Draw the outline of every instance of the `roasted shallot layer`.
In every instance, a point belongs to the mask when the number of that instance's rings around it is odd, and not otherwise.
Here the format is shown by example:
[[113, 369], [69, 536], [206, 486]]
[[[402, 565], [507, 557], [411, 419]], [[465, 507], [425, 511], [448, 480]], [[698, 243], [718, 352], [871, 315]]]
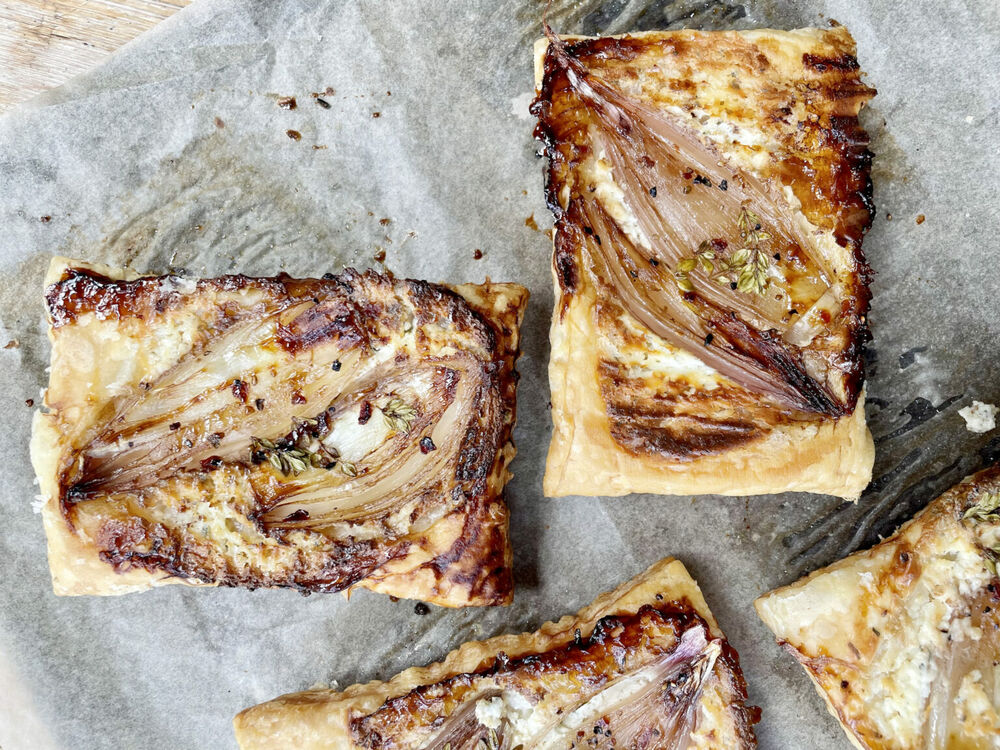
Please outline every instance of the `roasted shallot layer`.
[[[69, 267], [46, 292], [53, 344], [53, 379], [46, 404], [66, 437], [58, 463], [59, 507], [72, 532], [94, 544], [101, 560], [121, 571], [141, 568], [195, 581], [228, 585], [293, 587], [308, 591], [344, 590], [392, 564], [396, 573], [416, 566], [440, 576], [459, 575], [472, 602], [503, 603], [511, 594], [506, 507], [500, 494], [513, 450], [508, 440], [514, 419], [516, 329], [527, 293], [520, 287], [502, 284], [448, 288], [434, 284], [351, 270], [317, 279], [227, 277], [194, 281], [172, 276], [116, 280], [86, 268]], [[93, 385], [103, 352], [124, 346], [131, 360], [115, 368], [115, 380]]]
[[[860, 348], [867, 334], [868, 270], [861, 253], [861, 239], [870, 222], [870, 153], [856, 113], [875, 92], [861, 82], [849, 34], [833, 29], [812, 45], [829, 47], [829, 57], [805, 53], [793, 75], [766, 38], [732, 32], [688, 32], [565, 41], [549, 31], [541, 89], [533, 107], [549, 161], [547, 198], [556, 220], [554, 266], [563, 312], [576, 296], [593, 296], [598, 332], [603, 342], [599, 379], [616, 440], [630, 450], [688, 456], [719, 450], [746, 440], [788, 420], [803, 422], [846, 416], [854, 411], [863, 382]], [[681, 350], [718, 376], [710, 385], [664, 379], [630, 362], [628, 351], [650, 336], [666, 352]], [[699, 399], [728, 406], [717, 420], [699, 423]]]

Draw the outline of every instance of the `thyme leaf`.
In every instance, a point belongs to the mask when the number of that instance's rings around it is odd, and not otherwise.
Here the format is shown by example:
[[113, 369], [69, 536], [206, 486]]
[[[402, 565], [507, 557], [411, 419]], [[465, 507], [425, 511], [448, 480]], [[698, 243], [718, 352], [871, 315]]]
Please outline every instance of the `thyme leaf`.
[[[268, 463], [277, 471], [286, 476], [297, 476], [310, 468], [325, 469], [329, 470], [339, 465], [344, 473], [348, 473], [337, 449], [325, 445], [320, 439], [321, 429], [317, 419], [293, 419], [293, 430], [290, 436], [275, 442], [264, 438], [250, 437], [251, 462], [255, 464]], [[350, 464], [353, 473], [348, 476], [357, 476], [357, 468]]]
[[262, 463], [266, 461], [276, 470], [286, 476], [297, 476], [314, 464], [310, 452], [294, 446], [280, 447], [271, 441], [263, 438], [251, 437], [251, 455], [253, 463]]
[[405, 403], [402, 399], [396, 398], [392, 398], [385, 406], [381, 407], [383, 418], [387, 426], [391, 429], [400, 432], [408, 433], [417, 413], [415, 408]]
[[728, 284], [741, 293], [763, 295], [770, 283], [769, 274], [772, 265], [773, 255], [760, 245], [773, 237], [770, 233], [762, 230], [759, 215], [743, 206], [737, 220], [742, 246], [727, 256], [722, 255], [717, 250], [716, 244], [709, 240], [703, 241], [692, 255], [679, 261], [674, 274], [678, 286], [682, 291], [689, 292], [694, 290], [689, 274], [700, 267], [704, 274], [720, 285]]
[[962, 517], [964, 519], [969, 519], [981, 522], [1000, 522], [1000, 493], [986, 493], [973, 505], [966, 510]]

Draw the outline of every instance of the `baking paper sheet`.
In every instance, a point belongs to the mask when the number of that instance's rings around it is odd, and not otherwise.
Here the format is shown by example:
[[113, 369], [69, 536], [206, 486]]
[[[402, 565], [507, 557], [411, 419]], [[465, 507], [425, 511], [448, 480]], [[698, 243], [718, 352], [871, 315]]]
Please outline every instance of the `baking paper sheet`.
[[[546, 368], [550, 303], [548, 216], [542, 200], [542, 166], [531, 138], [532, 41], [540, 32], [541, 5], [534, 2], [344, 2], [200, 0], [89, 74], [0, 119], [0, 348], [0, 394], [5, 444], [0, 476], [0, 746], [8, 750], [234, 747], [230, 718], [246, 706], [321, 682], [344, 686], [438, 659], [464, 640], [528, 629], [572, 611], [667, 554], [684, 560], [741, 656], [752, 700], [764, 710], [758, 730], [761, 748], [847, 748], [848, 743], [793, 660], [781, 652], [751, 609], [752, 598], [861, 546], [870, 545], [963, 475], [1000, 457], [1000, 434], [969, 434], [956, 411], [974, 398], [998, 403], [1000, 182], [1000, 7], [997, 2], [778, 2], [554, 2], [550, 17], [558, 32], [591, 33], [653, 28], [847, 25], [859, 42], [859, 60], [879, 94], [863, 117], [873, 139], [876, 219], [864, 246], [876, 274], [869, 362], [869, 418], [878, 449], [873, 485], [857, 505], [805, 494], [742, 499], [709, 497], [543, 498], [540, 481], [550, 430]], [[510, 608], [415, 613], [413, 603], [362, 592], [348, 602], [338, 595], [304, 597], [289, 591], [163, 589], [119, 598], [54, 598], [27, 451], [31, 408], [47, 378], [41, 280], [50, 255], [57, 253], [149, 271], [317, 275], [350, 264], [367, 267], [381, 250], [395, 273], [445, 281], [515, 280], [531, 288], [532, 299], [524, 327], [515, 477], [509, 486], [517, 597]], [[278, 107], [279, 97], [296, 97], [294, 111]]]

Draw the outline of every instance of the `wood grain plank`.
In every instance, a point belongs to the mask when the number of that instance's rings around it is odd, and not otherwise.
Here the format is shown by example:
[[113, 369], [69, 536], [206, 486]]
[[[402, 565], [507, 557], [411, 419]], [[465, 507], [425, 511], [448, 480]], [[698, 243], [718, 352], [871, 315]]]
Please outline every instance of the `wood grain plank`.
[[193, 0], [3, 0], [0, 4], [0, 112], [5, 110], [45, 90], [56, 86], [99, 63], [112, 52], [188, 4]]

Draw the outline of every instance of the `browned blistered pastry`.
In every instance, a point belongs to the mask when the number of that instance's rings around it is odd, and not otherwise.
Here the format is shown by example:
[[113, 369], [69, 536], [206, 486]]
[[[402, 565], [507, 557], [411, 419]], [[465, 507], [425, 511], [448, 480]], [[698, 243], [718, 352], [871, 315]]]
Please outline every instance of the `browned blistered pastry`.
[[502, 494], [511, 458], [519, 325], [527, 299], [526, 289], [512, 284], [446, 286], [350, 270], [316, 279], [226, 277], [198, 280], [147, 276], [56, 258], [45, 281], [52, 355], [46, 407], [33, 424], [32, 458], [40, 482], [53, 585], [57, 594], [118, 594], [170, 583], [340, 591], [358, 587], [450, 606], [509, 604], [512, 592], [508, 513]]
[[697, 586], [679, 561], [666, 559], [574, 615], [543, 625], [537, 632], [466, 643], [439, 663], [404, 671], [389, 681], [354, 685], [341, 692], [314, 690], [285, 696], [243, 711], [233, 722], [241, 750], [399, 749], [502, 750], [576, 747], [740, 750], [757, 746], [752, 729], [758, 711], [745, 705], [746, 693], [737, 655], [720, 631]]
[[852, 555], [793, 584], [774, 591], [756, 600], [757, 611], [784, 647], [800, 662], [855, 746], [864, 750], [996, 750], [1000, 745], [1000, 583], [996, 565], [1000, 555], [1000, 466], [970, 476], [940, 497], [890, 537], [869, 550]]
[[619, 495], [631, 492], [749, 494], [799, 490], [856, 498], [870, 479], [874, 448], [864, 420], [862, 346], [867, 335], [868, 277], [860, 245], [871, 218], [868, 139], [856, 116], [875, 91], [861, 82], [853, 39], [844, 27], [792, 31], [656, 32], [613, 38], [548, 38], [536, 45], [538, 135], [548, 154], [547, 200], [555, 216], [553, 268], [555, 288], [550, 367], [554, 429], [545, 476], [546, 495]]

